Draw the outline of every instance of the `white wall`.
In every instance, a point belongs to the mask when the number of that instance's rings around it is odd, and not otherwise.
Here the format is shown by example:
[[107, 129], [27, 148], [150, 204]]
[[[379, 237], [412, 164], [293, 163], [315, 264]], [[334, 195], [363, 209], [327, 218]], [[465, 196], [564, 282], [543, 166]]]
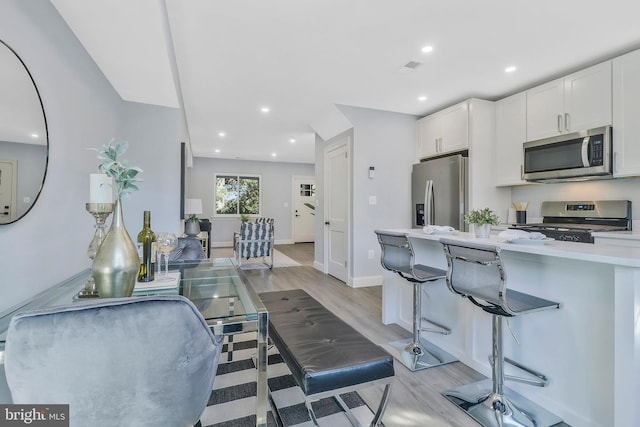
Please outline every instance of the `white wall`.
[[0, 312], [91, 265], [85, 251], [93, 234], [94, 219], [84, 210], [88, 200], [89, 174], [97, 170], [96, 153], [86, 148], [99, 147], [113, 137], [129, 140], [131, 146], [126, 156], [130, 163], [143, 168], [141, 190], [124, 202], [125, 222], [131, 234], [135, 235], [142, 225], [142, 209], [152, 209], [153, 224], [159, 228], [178, 231], [179, 187], [179, 148], [182, 120], [178, 110], [123, 102], [111, 86], [48, 0], [3, 0], [0, 4], [0, 38], [16, 51], [30, 71], [41, 95], [48, 123], [50, 146], [48, 171], [41, 196], [31, 211], [17, 223], [0, 226]]
[[[411, 224], [410, 196], [411, 192], [411, 167], [415, 160], [416, 147], [415, 138], [416, 116], [341, 105], [337, 107], [353, 125], [353, 142], [351, 163], [353, 180], [352, 187], [351, 247], [349, 273], [354, 286], [381, 284], [382, 270], [380, 263], [380, 249], [374, 230], [378, 228], [410, 228]], [[323, 148], [336, 138], [326, 142], [317, 137], [316, 146], [316, 182], [321, 186], [323, 178]], [[318, 210], [316, 237], [317, 242], [323, 239], [323, 209], [319, 205]], [[324, 264], [322, 248], [316, 244], [316, 264]], [[375, 178], [369, 179], [369, 166], [375, 167]], [[378, 201], [375, 205], [369, 205], [369, 197], [374, 195]], [[320, 187], [318, 192], [320, 198], [324, 198], [324, 188]], [[368, 256], [368, 250], [374, 250], [374, 256], [370, 260]]]
[[314, 176], [314, 164], [304, 164], [220, 159], [196, 157], [193, 163], [193, 168], [187, 169], [187, 185], [186, 198], [202, 198], [204, 214], [200, 218], [208, 218], [212, 221], [211, 246], [231, 246], [233, 232], [239, 230], [240, 224], [239, 218], [217, 218], [213, 216], [214, 208], [214, 177], [216, 173], [235, 173], [261, 176], [262, 198], [262, 216], [274, 218], [275, 243], [293, 243], [292, 219], [293, 215], [293, 176]]

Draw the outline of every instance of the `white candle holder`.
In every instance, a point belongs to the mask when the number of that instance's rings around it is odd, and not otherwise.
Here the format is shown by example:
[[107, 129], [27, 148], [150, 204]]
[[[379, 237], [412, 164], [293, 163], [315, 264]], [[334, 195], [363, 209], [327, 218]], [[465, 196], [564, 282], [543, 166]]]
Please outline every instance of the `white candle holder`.
[[[100, 246], [106, 235], [105, 228], [105, 223], [107, 218], [114, 210], [114, 203], [86, 203], [86, 210], [94, 216], [96, 222], [95, 226], [95, 233], [88, 247], [87, 252], [88, 257], [93, 261]], [[93, 276], [91, 276], [87, 281], [83, 290], [79, 292], [78, 297], [83, 298], [92, 298], [99, 297], [95, 284]]]

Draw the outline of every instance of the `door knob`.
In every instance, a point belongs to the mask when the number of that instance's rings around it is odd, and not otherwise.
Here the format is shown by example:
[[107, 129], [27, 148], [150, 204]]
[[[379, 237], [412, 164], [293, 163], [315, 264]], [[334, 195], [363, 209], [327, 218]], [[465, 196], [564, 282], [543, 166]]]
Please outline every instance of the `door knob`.
[[330, 222], [329, 221], [325, 221], [324, 225], [325, 224], [326, 225], [330, 225]]

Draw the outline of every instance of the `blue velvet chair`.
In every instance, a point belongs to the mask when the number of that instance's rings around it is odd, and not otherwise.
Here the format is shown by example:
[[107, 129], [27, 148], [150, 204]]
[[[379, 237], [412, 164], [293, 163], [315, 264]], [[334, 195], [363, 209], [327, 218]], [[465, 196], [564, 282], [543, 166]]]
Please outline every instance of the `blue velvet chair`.
[[206, 254], [200, 240], [193, 237], [178, 237], [178, 248], [168, 256], [170, 261], [187, 260], [197, 260], [207, 258]]
[[222, 346], [222, 338], [213, 335], [203, 317], [188, 299], [177, 295], [91, 300], [70, 305], [18, 314], [11, 321], [6, 340], [5, 367], [7, 381], [14, 403], [69, 404], [71, 427], [132, 426], [174, 427], [199, 425], [199, 419], [208, 403]]

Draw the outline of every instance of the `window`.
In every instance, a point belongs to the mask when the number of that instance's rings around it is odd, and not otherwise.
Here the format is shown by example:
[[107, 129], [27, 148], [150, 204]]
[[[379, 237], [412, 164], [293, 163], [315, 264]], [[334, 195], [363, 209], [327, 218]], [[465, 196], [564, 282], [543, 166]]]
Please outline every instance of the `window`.
[[259, 176], [247, 176], [226, 174], [224, 175], [216, 175], [215, 180], [215, 215], [227, 215], [231, 216], [248, 215], [260, 215], [260, 197], [261, 189]]
[[315, 194], [315, 184], [300, 184], [300, 196], [305, 197], [313, 197]]

